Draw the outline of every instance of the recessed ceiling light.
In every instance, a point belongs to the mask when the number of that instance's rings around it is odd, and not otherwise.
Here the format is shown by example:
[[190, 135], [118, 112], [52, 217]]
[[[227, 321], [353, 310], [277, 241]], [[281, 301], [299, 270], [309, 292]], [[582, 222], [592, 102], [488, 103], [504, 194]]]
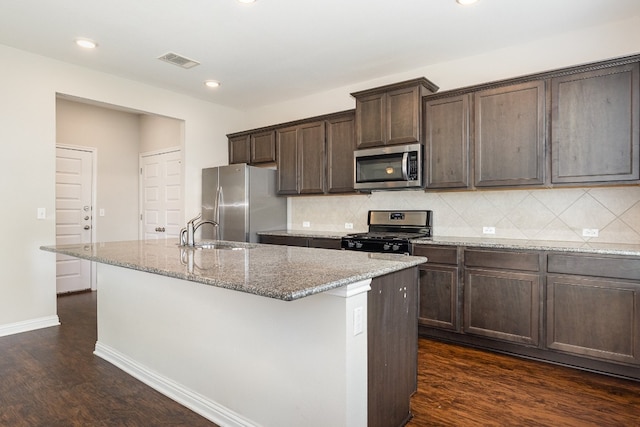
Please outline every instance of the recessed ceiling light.
[[88, 49], [93, 49], [97, 47], [97, 43], [89, 39], [81, 38], [75, 39], [75, 43], [79, 46]]
[[208, 80], [204, 82], [205, 86], [209, 87], [210, 88], [216, 88], [220, 86], [220, 82], [212, 80]]
[[457, 3], [461, 5], [470, 5], [475, 3], [479, 0], [456, 0]]

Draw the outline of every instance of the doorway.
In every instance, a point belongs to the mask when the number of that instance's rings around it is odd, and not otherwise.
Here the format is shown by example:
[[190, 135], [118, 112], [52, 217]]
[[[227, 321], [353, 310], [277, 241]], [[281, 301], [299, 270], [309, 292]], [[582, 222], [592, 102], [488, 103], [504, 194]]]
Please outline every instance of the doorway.
[[[93, 217], [95, 170], [95, 149], [84, 147], [56, 146], [56, 170], [55, 193], [56, 215], [56, 245], [71, 244], [91, 244], [95, 238]], [[92, 262], [60, 254], [56, 255], [56, 292], [60, 294], [96, 288], [94, 270]]]

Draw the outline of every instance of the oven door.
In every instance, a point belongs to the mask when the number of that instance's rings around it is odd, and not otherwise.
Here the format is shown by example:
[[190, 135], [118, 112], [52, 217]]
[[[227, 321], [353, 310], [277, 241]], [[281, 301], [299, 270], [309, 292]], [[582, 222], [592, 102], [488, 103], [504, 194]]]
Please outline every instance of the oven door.
[[410, 144], [412, 145], [395, 146], [354, 151], [354, 188], [364, 190], [381, 189], [418, 188], [422, 187], [422, 144]]

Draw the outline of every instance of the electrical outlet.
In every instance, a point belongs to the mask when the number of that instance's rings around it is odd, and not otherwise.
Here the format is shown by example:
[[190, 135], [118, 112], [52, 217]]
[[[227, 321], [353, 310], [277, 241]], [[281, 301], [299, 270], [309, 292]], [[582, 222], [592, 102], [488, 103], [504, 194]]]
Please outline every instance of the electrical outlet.
[[346, 229], [353, 229], [353, 223], [348, 223], [348, 222], [344, 224], [345, 228]]
[[486, 226], [484, 227], [483, 228], [483, 234], [495, 235], [496, 232], [495, 227], [490, 227]]
[[599, 233], [599, 230], [597, 229], [590, 229], [584, 228], [582, 231], [582, 236], [585, 237], [598, 237]]
[[308, 221], [303, 221], [302, 223], [302, 227], [305, 228], [310, 228], [310, 222]]
[[99, 215], [100, 217], [104, 217], [105, 215], [105, 209], [101, 208], [100, 210], [99, 208]]

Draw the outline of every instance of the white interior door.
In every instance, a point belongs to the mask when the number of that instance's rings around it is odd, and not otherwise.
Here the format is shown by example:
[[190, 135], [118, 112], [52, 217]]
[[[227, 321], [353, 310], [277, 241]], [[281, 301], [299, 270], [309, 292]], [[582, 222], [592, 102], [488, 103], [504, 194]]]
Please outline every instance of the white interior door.
[[140, 160], [141, 180], [141, 224], [140, 229], [141, 239], [177, 238], [182, 227], [182, 186], [181, 151], [179, 150], [141, 154]]
[[[76, 149], [56, 147], [56, 244], [91, 244], [93, 232], [92, 197], [93, 167], [93, 152]], [[56, 281], [57, 293], [64, 293], [78, 291], [93, 288], [91, 270], [93, 264], [89, 261], [63, 255], [57, 253], [56, 262]]]

